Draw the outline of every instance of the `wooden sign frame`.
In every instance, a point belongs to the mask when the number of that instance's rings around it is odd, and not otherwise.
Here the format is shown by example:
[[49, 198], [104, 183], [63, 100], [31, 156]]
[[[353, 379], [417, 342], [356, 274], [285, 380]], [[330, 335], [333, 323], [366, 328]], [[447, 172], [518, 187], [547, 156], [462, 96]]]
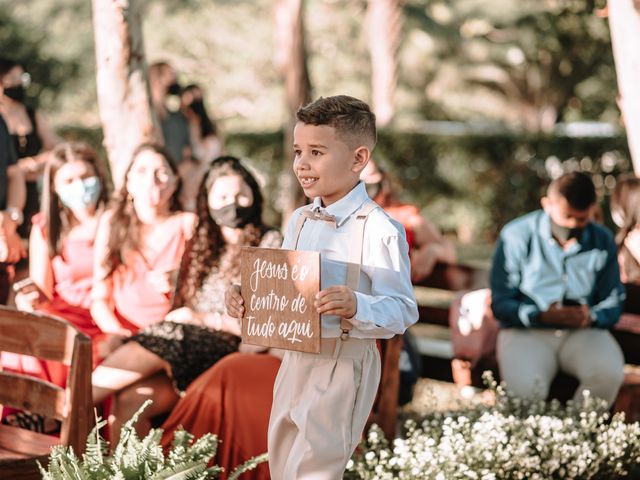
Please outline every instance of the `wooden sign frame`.
[[253, 247], [241, 247], [241, 293], [244, 301], [245, 311], [242, 321], [242, 342], [249, 344], [319, 354], [321, 333], [320, 316], [314, 306], [315, 295], [320, 291], [320, 256], [317, 252]]

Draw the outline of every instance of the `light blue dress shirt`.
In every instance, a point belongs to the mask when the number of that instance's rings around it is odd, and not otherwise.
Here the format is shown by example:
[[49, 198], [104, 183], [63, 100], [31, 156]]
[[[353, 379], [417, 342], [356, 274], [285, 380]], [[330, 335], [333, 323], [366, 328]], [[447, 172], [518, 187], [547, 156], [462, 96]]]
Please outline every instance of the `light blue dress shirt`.
[[[396, 334], [401, 334], [418, 319], [417, 307], [410, 278], [410, 265], [404, 228], [397, 222], [393, 220], [379, 207], [369, 214], [365, 228], [359, 286], [355, 293], [357, 301], [357, 311], [355, 316], [349, 320], [353, 325], [350, 335], [355, 338], [389, 338]], [[319, 197], [314, 199], [312, 208], [336, 216], [336, 223], [308, 219], [301, 230], [297, 250], [318, 251], [321, 258], [321, 290], [330, 286], [346, 284], [347, 263], [351, 238], [356, 229], [355, 214], [369, 198], [364, 183], [360, 181], [348, 194], [325, 209]], [[322, 338], [334, 338], [340, 335], [340, 318], [333, 315], [321, 315]], [[294, 250], [296, 222], [304, 207], [294, 212], [288, 223], [282, 248]]]
[[589, 223], [577, 241], [565, 250], [558, 243], [551, 235], [551, 219], [544, 211], [538, 210], [512, 221], [503, 228], [495, 249], [490, 277], [492, 296], [492, 308], [494, 315], [503, 327], [536, 328], [548, 327], [538, 321], [539, 314], [549, 309], [552, 304], [568, 299], [589, 305], [594, 316], [594, 326], [609, 329], [618, 321], [623, 306], [624, 288], [621, 282], [617, 258], [617, 248], [612, 235], [606, 228], [594, 223]]

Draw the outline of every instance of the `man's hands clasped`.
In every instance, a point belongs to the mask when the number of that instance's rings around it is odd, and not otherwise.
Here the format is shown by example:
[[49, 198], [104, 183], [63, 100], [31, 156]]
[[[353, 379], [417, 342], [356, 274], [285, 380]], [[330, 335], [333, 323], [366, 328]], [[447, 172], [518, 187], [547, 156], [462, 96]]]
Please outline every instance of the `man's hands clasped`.
[[559, 306], [558, 304], [554, 304], [546, 311], [541, 313], [539, 318], [542, 324], [557, 326], [571, 329], [590, 328], [592, 321], [589, 305], [567, 306]]

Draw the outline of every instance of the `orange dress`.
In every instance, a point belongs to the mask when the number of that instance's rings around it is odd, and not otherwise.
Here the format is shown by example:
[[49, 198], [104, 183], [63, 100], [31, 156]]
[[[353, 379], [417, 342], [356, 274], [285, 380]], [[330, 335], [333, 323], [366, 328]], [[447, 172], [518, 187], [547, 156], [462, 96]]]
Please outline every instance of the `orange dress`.
[[[253, 457], [267, 452], [267, 433], [272, 401], [273, 386], [281, 361], [278, 357], [266, 354], [250, 354], [234, 353], [224, 357], [195, 380], [187, 389], [185, 395], [178, 403], [162, 426], [164, 430], [161, 444], [165, 449], [171, 445], [174, 431], [181, 425], [197, 438], [209, 432], [217, 435], [220, 441], [214, 463], [226, 469], [218, 478], [226, 480], [229, 474], [237, 466]], [[266, 480], [270, 478], [268, 465], [266, 461], [255, 469], [242, 475], [243, 480]]]

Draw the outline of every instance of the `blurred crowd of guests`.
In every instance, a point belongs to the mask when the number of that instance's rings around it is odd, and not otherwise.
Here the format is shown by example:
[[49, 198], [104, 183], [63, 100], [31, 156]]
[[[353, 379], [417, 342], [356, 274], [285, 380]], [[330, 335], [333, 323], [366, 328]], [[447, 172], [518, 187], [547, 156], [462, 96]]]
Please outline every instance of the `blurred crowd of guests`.
[[[24, 103], [29, 77], [20, 63], [0, 60], [0, 203], [2, 226], [0, 233], [1, 302], [6, 304], [16, 265], [28, 265], [28, 276], [13, 283], [15, 308], [49, 314], [68, 320], [94, 340], [93, 398], [109, 419], [110, 441], [117, 441], [121, 425], [150, 397], [153, 401], [136, 426], [140, 434], [146, 434], [154, 420], [166, 414], [164, 445], [170, 444], [173, 431], [181, 424], [196, 435], [211, 431], [225, 437], [217, 461], [230, 467], [266, 450], [266, 432], [273, 384], [280, 362], [280, 351], [263, 351], [240, 343], [240, 324], [224, 312], [224, 290], [240, 280], [239, 250], [241, 246], [280, 247], [283, 238], [279, 230], [265, 225], [261, 216], [265, 200], [255, 176], [238, 158], [223, 155], [223, 141], [215, 123], [207, 113], [201, 89], [197, 85], [179, 86], [174, 68], [164, 61], [149, 66], [150, 97], [164, 135], [165, 145], [143, 144], [133, 154], [121, 190], [110, 193], [106, 163], [87, 143], [62, 141], [51, 129], [42, 114]], [[414, 278], [427, 276], [437, 262], [455, 261], [454, 247], [412, 206], [399, 202], [392, 179], [373, 162], [363, 176], [372, 196], [406, 227], [413, 258]], [[4, 352], [1, 368], [32, 375], [64, 387], [68, 369], [59, 364]], [[3, 409], [3, 422], [38, 430], [56, 429], [56, 424], [29, 412]], [[258, 477], [267, 475], [267, 468], [257, 470]]]
[[[117, 440], [121, 424], [148, 398], [154, 399], [136, 427], [142, 435], [150, 429], [154, 418], [167, 413], [163, 443], [169, 446], [173, 430], [181, 424], [197, 436], [212, 430], [225, 440], [218, 453], [218, 463], [230, 467], [266, 450], [266, 429], [271, 399], [270, 393], [280, 361], [278, 352], [249, 350], [240, 343], [240, 325], [224, 311], [223, 294], [229, 284], [239, 281], [239, 250], [241, 246], [280, 247], [281, 232], [264, 224], [261, 214], [265, 200], [254, 174], [237, 158], [223, 155], [223, 142], [218, 128], [206, 111], [202, 89], [196, 85], [179, 86], [175, 70], [167, 62], [155, 63], [148, 68], [152, 103], [161, 124], [165, 145], [142, 144], [133, 155], [121, 190], [110, 193], [104, 160], [86, 143], [60, 141], [41, 113], [24, 104], [29, 77], [20, 63], [2, 60], [0, 66], [0, 303], [6, 303], [17, 263], [28, 256], [28, 277], [14, 283], [16, 308], [27, 311], [37, 311], [67, 319], [94, 340], [93, 394], [96, 405], [102, 405], [109, 418], [111, 441]], [[400, 201], [399, 187], [380, 165], [371, 161], [361, 176], [371, 197], [406, 228], [414, 282], [428, 276], [436, 264], [456, 262], [453, 244], [422, 216], [418, 207]], [[611, 199], [612, 217], [620, 229], [616, 238], [623, 281], [640, 281], [640, 179], [620, 179]], [[4, 353], [2, 359], [3, 368], [33, 375], [63, 386], [67, 373], [62, 365]], [[3, 421], [38, 429], [47, 429], [44, 420], [28, 413], [4, 410]], [[256, 478], [267, 478], [267, 467], [257, 469]]]

